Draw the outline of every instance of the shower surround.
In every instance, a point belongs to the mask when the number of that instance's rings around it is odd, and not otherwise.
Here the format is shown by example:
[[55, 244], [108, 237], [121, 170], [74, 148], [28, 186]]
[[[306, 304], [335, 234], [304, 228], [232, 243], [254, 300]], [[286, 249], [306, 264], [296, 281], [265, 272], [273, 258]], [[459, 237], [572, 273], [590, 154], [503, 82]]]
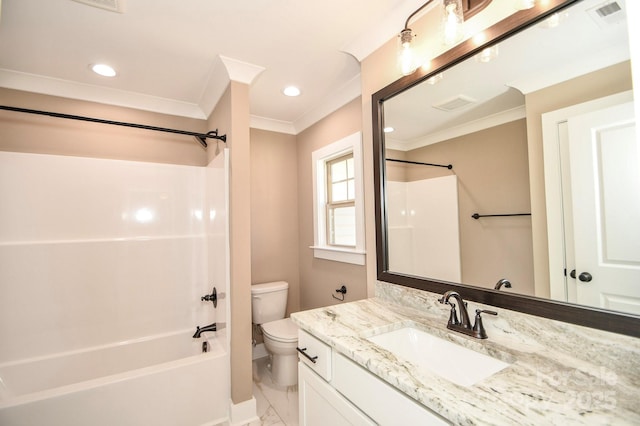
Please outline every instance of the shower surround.
[[[228, 299], [221, 299], [216, 307], [199, 299], [216, 285], [218, 293], [228, 294], [227, 183], [224, 154], [219, 156], [207, 167], [197, 167], [36, 154], [0, 152], [0, 347], [0, 423], [8, 425], [22, 423], [19, 413], [35, 411], [24, 404], [45, 401], [37, 410], [51, 409], [47, 424], [86, 424], [87, 417], [109, 413], [117, 424], [129, 424], [136, 415], [128, 411], [138, 392], [121, 401], [101, 398], [110, 388], [95, 389], [109, 383], [125, 383], [131, 377], [147, 376], [148, 386], [143, 392], [156, 392], [160, 400], [154, 400], [154, 425], [171, 424], [172, 406], [179, 412], [194, 412], [192, 424], [213, 424], [227, 418], [229, 401], [228, 329], [206, 334], [212, 351], [202, 355], [191, 337], [197, 325], [227, 322]], [[203, 380], [198, 386], [205, 403], [175, 396], [188, 390], [175, 386], [175, 378], [196, 374], [199, 369], [205, 377], [215, 372], [215, 380]], [[76, 393], [87, 391], [76, 401], [85, 401], [81, 406], [68, 406], [72, 420], [54, 417]], [[169, 370], [178, 374], [163, 380]], [[163, 346], [169, 335], [174, 343]], [[46, 373], [52, 380], [37, 378]], [[71, 368], [55, 369], [64, 363]], [[76, 374], [82, 368], [88, 374]], [[117, 418], [119, 411], [127, 418]], [[142, 403], [139, 410], [147, 410]]]

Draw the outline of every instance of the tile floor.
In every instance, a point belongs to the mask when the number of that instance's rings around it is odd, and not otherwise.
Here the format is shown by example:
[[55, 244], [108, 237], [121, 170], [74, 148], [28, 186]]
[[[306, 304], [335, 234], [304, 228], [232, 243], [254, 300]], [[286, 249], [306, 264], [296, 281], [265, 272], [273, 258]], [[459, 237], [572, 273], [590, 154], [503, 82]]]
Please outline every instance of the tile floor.
[[269, 362], [269, 357], [263, 357], [253, 361], [253, 393], [256, 400], [257, 414], [260, 418], [260, 421], [253, 422], [248, 426], [298, 426], [299, 422], [298, 417], [298, 385], [288, 387], [276, 385], [272, 379], [268, 364]]

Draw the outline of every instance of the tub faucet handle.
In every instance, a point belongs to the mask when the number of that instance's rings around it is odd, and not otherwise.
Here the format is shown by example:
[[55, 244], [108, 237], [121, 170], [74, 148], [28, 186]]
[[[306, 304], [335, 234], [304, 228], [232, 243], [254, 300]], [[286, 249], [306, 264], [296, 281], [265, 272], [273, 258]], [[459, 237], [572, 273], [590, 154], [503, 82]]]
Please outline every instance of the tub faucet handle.
[[208, 294], [202, 297], [201, 296], [201, 301], [211, 301], [213, 304], [215, 309], [216, 307], [217, 309], [217, 299], [218, 299], [216, 287], [214, 286], [211, 294]]

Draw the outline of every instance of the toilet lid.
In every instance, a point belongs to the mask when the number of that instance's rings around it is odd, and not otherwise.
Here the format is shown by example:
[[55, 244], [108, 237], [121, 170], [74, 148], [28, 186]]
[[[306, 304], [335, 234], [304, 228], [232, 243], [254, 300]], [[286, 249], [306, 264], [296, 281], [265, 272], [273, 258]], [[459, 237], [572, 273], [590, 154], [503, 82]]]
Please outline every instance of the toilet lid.
[[298, 338], [298, 328], [289, 318], [273, 321], [266, 323], [261, 326], [264, 333], [274, 340], [282, 342], [295, 342]]

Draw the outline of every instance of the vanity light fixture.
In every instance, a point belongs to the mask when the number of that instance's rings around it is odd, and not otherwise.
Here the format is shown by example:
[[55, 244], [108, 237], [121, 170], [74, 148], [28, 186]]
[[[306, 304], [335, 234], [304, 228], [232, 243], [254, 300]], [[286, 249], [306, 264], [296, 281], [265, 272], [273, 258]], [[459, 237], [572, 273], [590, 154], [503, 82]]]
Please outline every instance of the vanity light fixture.
[[462, 0], [443, 0], [444, 13], [442, 19], [442, 30], [445, 44], [451, 46], [462, 40], [463, 36], [462, 26], [464, 21], [463, 13]]
[[106, 64], [94, 64], [90, 65], [91, 70], [97, 74], [98, 74], [105, 77], [115, 77], [117, 74], [114, 68]]
[[[422, 65], [420, 59], [416, 57], [416, 53], [412, 47], [412, 43], [415, 36], [409, 26], [410, 20], [427, 6], [435, 0], [429, 0], [407, 17], [404, 28], [400, 33], [398, 37], [399, 42], [398, 51], [398, 65], [402, 74], [407, 75], [412, 74], [418, 67]], [[461, 40], [463, 35], [462, 26], [464, 20], [463, 13], [462, 0], [440, 0], [442, 3], [443, 13], [441, 30], [443, 38], [445, 44], [452, 45]]]

